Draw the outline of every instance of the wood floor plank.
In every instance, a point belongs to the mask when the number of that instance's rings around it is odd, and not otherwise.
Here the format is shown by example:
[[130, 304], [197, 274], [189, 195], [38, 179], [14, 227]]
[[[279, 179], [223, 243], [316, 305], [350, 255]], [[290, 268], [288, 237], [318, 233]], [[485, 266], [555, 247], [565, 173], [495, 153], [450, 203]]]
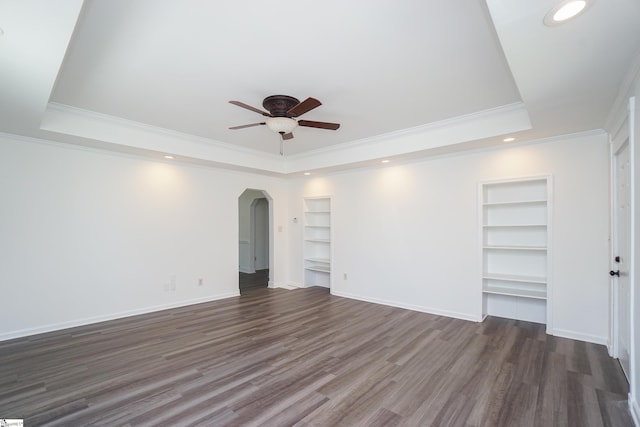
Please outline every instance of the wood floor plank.
[[603, 346], [546, 335], [543, 325], [490, 317], [481, 324], [336, 297], [322, 287], [292, 290], [255, 288], [242, 290], [243, 296], [0, 342], [0, 417], [23, 418], [28, 426], [233, 426], [244, 425], [287, 426], [430, 426], [633, 426], [626, 403], [628, 387], [617, 361], [610, 358]]

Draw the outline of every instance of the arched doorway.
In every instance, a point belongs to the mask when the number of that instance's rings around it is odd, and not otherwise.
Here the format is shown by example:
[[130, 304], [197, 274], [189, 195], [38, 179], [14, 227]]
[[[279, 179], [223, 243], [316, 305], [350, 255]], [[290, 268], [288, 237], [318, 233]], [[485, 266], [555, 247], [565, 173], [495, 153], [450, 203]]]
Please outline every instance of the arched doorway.
[[270, 279], [270, 274], [272, 238], [272, 205], [270, 196], [264, 190], [246, 189], [239, 197], [238, 201], [239, 227], [239, 286], [241, 294], [257, 289], [269, 287]]

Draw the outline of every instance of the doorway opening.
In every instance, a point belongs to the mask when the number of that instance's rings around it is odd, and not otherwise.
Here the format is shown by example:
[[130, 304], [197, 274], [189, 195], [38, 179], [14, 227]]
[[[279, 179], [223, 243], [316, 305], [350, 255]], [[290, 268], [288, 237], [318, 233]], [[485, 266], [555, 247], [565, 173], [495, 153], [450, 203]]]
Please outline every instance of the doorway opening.
[[272, 199], [266, 191], [255, 189], [247, 189], [238, 197], [239, 233], [239, 288], [241, 295], [253, 290], [267, 288], [270, 284], [270, 276], [272, 261], [272, 213]]

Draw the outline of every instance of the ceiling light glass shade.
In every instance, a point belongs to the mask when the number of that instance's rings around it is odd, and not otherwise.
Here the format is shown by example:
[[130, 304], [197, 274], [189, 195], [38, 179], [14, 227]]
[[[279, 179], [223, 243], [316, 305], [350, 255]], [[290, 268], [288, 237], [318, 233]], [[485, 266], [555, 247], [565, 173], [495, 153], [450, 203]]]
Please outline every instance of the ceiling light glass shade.
[[289, 133], [298, 126], [297, 121], [291, 118], [283, 117], [271, 117], [266, 120], [266, 124], [268, 128], [275, 132], [280, 133]]

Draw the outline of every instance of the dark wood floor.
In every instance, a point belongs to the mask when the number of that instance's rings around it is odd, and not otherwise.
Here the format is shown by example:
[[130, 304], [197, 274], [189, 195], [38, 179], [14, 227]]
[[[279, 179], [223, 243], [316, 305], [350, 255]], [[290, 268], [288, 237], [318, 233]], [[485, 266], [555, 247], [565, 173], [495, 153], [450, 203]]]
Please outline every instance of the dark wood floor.
[[239, 273], [239, 285], [240, 293], [244, 294], [249, 291], [262, 288], [267, 288], [269, 280], [269, 272], [268, 268], [263, 270], [258, 270], [254, 273]]
[[257, 425], [344, 426], [633, 426], [626, 405], [627, 386], [617, 362], [608, 357], [605, 347], [546, 335], [541, 325], [489, 317], [480, 324], [335, 297], [323, 288], [291, 290], [261, 288], [240, 297], [91, 325], [0, 343], [0, 417], [25, 418], [25, 425], [191, 426]]

